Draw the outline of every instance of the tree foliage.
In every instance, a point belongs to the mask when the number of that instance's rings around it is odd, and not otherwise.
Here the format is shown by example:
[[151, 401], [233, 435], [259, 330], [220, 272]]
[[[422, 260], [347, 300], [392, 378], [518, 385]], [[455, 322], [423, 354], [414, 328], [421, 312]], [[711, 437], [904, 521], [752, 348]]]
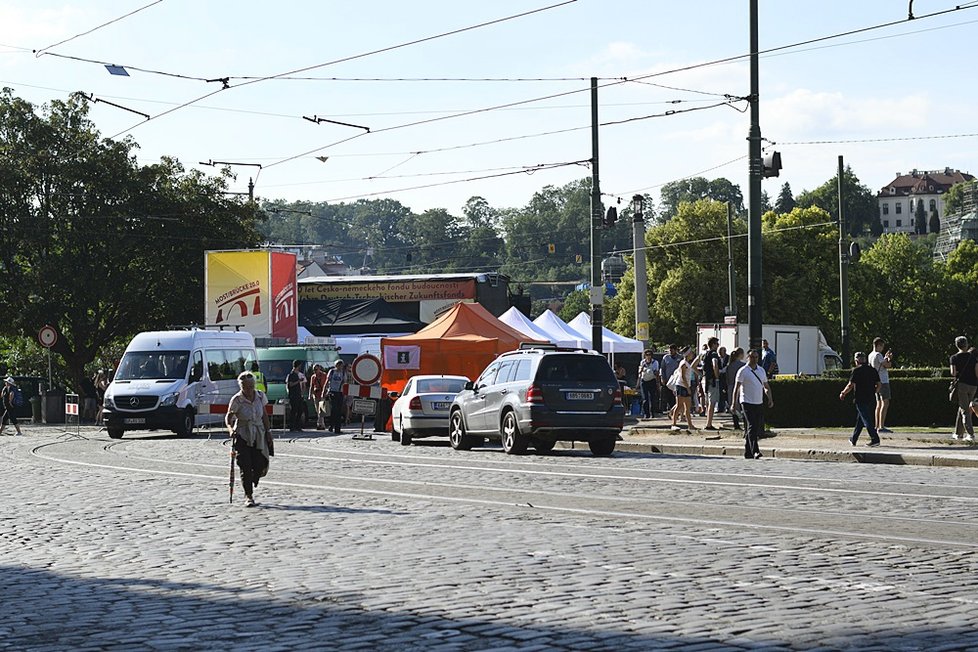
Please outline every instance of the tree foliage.
[[789, 183], [785, 182], [782, 186], [775, 204], [774, 209], [777, 213], [782, 214], [790, 213], [795, 208], [796, 204]]
[[86, 367], [106, 344], [139, 331], [176, 323], [202, 322], [204, 250], [251, 247], [260, 241], [254, 207], [223, 195], [227, 179], [184, 170], [177, 160], [166, 158], [152, 165], [138, 166], [134, 154], [135, 142], [102, 139], [88, 118], [87, 100], [78, 95], [40, 109], [4, 90], [0, 95], [0, 224], [4, 245], [0, 250], [0, 301], [9, 308], [0, 324], [0, 335], [33, 337], [42, 324], [53, 324], [61, 333], [53, 352], [62, 355], [75, 388], [79, 387]]
[[670, 182], [663, 185], [660, 191], [661, 199], [659, 221], [664, 222], [674, 217], [678, 213], [681, 202], [693, 202], [703, 199], [709, 199], [720, 203], [729, 202], [734, 214], [739, 215], [744, 213], [743, 195], [739, 186], [722, 177], [712, 180], [708, 180], [703, 177], [691, 177], [691, 178]]
[[[844, 211], [850, 234], [855, 236], [871, 229], [874, 222], [879, 220], [876, 196], [869, 188], [862, 184], [850, 167], [846, 165], [843, 175], [845, 202]], [[816, 206], [827, 212], [833, 220], [838, 220], [838, 173], [829, 180], [814, 190], [801, 192], [796, 199], [796, 205], [805, 208]]]

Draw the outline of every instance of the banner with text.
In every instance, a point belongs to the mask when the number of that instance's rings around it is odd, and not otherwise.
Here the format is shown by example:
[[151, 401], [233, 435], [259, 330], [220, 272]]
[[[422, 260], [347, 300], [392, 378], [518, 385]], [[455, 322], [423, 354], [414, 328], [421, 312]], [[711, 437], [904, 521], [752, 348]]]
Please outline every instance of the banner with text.
[[299, 300], [321, 300], [355, 298], [371, 298], [378, 297], [392, 303], [434, 300], [463, 300], [476, 298], [476, 283], [474, 279], [456, 281], [422, 280], [363, 282], [304, 283], [299, 285]]

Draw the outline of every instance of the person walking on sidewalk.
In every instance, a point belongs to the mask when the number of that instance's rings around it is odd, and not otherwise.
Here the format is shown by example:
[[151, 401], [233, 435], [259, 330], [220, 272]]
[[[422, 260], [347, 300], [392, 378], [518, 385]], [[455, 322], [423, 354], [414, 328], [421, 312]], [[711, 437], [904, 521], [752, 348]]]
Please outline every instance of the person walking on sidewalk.
[[303, 389], [304, 377], [302, 370], [304, 362], [300, 360], [294, 360], [292, 370], [288, 375], [286, 381], [289, 402], [290, 414], [290, 431], [295, 432], [301, 432], [305, 419], [305, 411], [306, 407]]
[[238, 377], [240, 391], [231, 398], [225, 422], [231, 436], [237, 464], [241, 472], [241, 481], [245, 496], [245, 505], [250, 508], [257, 504], [253, 497], [253, 489], [268, 472], [270, 456], [274, 454], [269, 418], [265, 409], [267, 399], [263, 393], [255, 389], [255, 378], [251, 372], [242, 372]]
[[738, 430], [741, 428], [739, 420], [741, 412], [733, 407], [735, 394], [734, 390], [736, 383], [736, 377], [738, 372], [746, 364], [743, 360], [744, 353], [743, 348], [737, 347], [729, 354], [729, 362], [723, 369], [726, 375], [727, 383], [727, 395], [734, 428]]
[[638, 375], [642, 397], [642, 405], [643, 415], [645, 419], [655, 418], [656, 406], [658, 399], [658, 389], [660, 366], [653, 356], [653, 351], [650, 349], [646, 349], [643, 354], [643, 358], [639, 365], [638, 371]]
[[331, 370], [327, 373], [326, 382], [326, 388], [330, 402], [330, 423], [329, 430], [337, 434], [341, 434], [345, 399], [343, 392], [343, 387], [347, 382], [345, 371], [345, 363], [341, 360], [337, 360]]
[[671, 430], [682, 430], [678, 425], [679, 418], [685, 418], [689, 431], [695, 430], [691, 417], [691, 395], [695, 391], [694, 380], [694, 371], [692, 365], [695, 355], [691, 347], [685, 347], [682, 352], [682, 358], [674, 374], [677, 378], [674, 387], [674, 391], [677, 403], [672, 411], [672, 419]]
[[734, 388], [733, 409], [743, 408], [745, 423], [745, 459], [759, 459], [763, 456], [760, 451], [758, 441], [764, 431], [764, 403], [766, 394], [768, 407], [773, 407], [774, 403], [766, 372], [759, 364], [760, 354], [756, 349], [751, 349], [748, 353], [748, 360], [746, 365], [739, 369], [736, 375], [736, 383]]
[[978, 391], [978, 360], [973, 352], [969, 350], [967, 337], [960, 336], [955, 339], [955, 344], [959, 352], [950, 358], [950, 374], [956, 381], [958, 409], [955, 424], [955, 432], [952, 438], [959, 439], [964, 434], [964, 441], [974, 441], [974, 431], [971, 407]]
[[314, 365], [312, 373], [309, 380], [309, 398], [313, 403], [317, 416], [317, 430], [325, 430], [325, 417], [329, 414], [330, 407], [326, 393], [326, 384], [327, 374], [320, 363]]
[[717, 430], [713, 423], [714, 414], [718, 410], [720, 401], [720, 360], [718, 352], [719, 341], [717, 337], [709, 337], [707, 344], [707, 349], [703, 358], [703, 372], [705, 408], [706, 421], [705, 430]]
[[15, 416], [15, 394], [17, 390], [15, 381], [12, 376], [7, 376], [4, 381], [3, 389], [0, 392], [0, 409], [3, 413], [0, 422], [0, 434], [2, 434], [8, 423], [12, 424], [18, 437], [22, 435], [19, 425]]
[[880, 389], [876, 396], [875, 417], [876, 430], [880, 433], [890, 433], [893, 432], [884, 426], [891, 397], [890, 383], [888, 371], [892, 366], [892, 351], [888, 350], [885, 342], [882, 338], [878, 337], [873, 340], [873, 352], [868, 357], [869, 364], [878, 372], [880, 379]]
[[853, 370], [848, 383], [839, 395], [840, 400], [844, 400], [849, 393], [854, 393], [854, 399], [857, 415], [856, 423], [849, 443], [855, 446], [864, 426], [868, 430], [870, 437], [869, 447], [880, 446], [880, 439], [875, 424], [874, 412], [875, 398], [879, 391], [880, 385], [880, 376], [874, 368], [868, 364], [866, 354], [862, 351], [855, 353], [854, 358], [856, 366]]
[[676, 344], [670, 344], [668, 348], [668, 353], [664, 355], [660, 366], [661, 372], [661, 383], [663, 398], [665, 399], [666, 409], [671, 417], [673, 413], [676, 405], [676, 397], [674, 391], [668, 387], [668, 382], [672, 377], [682, 360], [682, 356], [678, 355], [678, 348]]

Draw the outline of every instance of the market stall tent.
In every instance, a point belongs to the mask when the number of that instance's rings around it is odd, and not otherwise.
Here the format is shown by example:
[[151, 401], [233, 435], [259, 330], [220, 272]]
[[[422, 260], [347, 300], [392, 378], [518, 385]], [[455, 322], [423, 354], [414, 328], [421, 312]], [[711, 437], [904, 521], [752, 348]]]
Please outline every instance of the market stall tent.
[[544, 331], [553, 342], [562, 347], [592, 349], [592, 343], [589, 335], [577, 332], [550, 310], [546, 310], [532, 322]]
[[499, 317], [499, 320], [527, 336], [539, 340], [550, 341], [556, 344], [551, 337], [514, 306], [513, 306]]
[[499, 320], [479, 304], [460, 302], [438, 319], [416, 333], [399, 337], [386, 337], [381, 340], [383, 368], [381, 383], [388, 391], [399, 391], [410, 377], [421, 374], [444, 374], [463, 375], [474, 380], [492, 360], [501, 353], [517, 349], [522, 342], [543, 342], [527, 336]]
[[[605, 327], [602, 327], [602, 334], [603, 352], [608, 353], [642, 353], [645, 348], [644, 344], [640, 341], [617, 334]], [[586, 312], [581, 312], [572, 320], [568, 324], [569, 327], [583, 334], [590, 334], [592, 329], [592, 323], [589, 316]]]

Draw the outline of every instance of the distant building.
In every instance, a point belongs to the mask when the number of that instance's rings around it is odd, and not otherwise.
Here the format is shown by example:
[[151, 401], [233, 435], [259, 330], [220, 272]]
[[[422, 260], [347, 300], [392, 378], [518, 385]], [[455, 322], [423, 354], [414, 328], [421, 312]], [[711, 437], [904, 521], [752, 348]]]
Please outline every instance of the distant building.
[[[898, 173], [895, 179], [881, 189], [877, 196], [878, 200], [879, 214], [884, 233], [930, 233], [929, 222], [935, 213], [943, 226], [945, 214], [944, 195], [952, 185], [975, 179], [973, 175], [948, 168], [942, 170], [925, 171], [915, 170], [907, 174]], [[925, 223], [921, 225], [915, 223], [919, 204], [923, 206]]]
[[295, 254], [297, 261], [297, 278], [300, 279], [330, 275], [350, 276], [358, 272], [350, 267], [338, 256], [329, 253], [324, 245], [297, 244], [293, 245], [283, 244], [268, 244], [263, 248], [274, 251], [281, 251]]

